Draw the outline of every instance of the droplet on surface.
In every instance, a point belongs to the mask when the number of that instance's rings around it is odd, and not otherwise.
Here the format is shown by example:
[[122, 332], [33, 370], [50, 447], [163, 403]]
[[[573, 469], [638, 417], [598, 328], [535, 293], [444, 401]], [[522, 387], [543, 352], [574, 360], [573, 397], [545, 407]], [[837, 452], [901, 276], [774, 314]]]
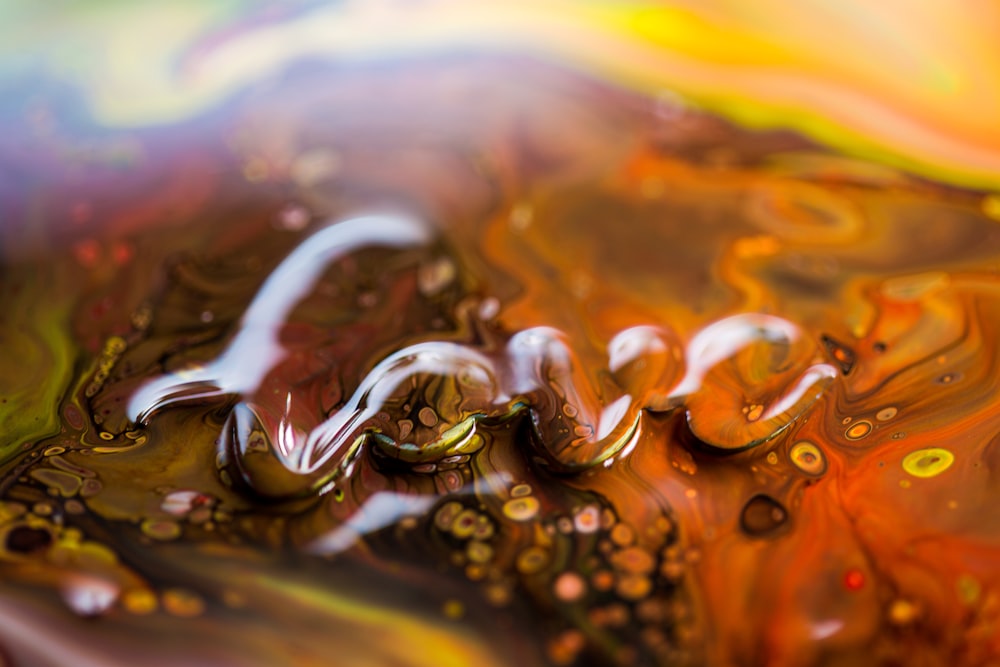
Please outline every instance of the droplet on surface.
[[99, 480], [95, 479], [84, 479], [79, 494], [82, 498], [87, 498], [95, 496], [102, 490], [103, 486]]
[[310, 221], [310, 215], [307, 209], [299, 205], [293, 204], [285, 205], [278, 213], [275, 221], [277, 228], [289, 231], [300, 231], [306, 228]]
[[649, 595], [653, 587], [652, 581], [645, 575], [627, 574], [619, 578], [616, 583], [615, 592], [622, 598], [632, 602], [640, 600]]
[[450, 258], [443, 256], [422, 265], [418, 272], [418, 286], [422, 294], [426, 296], [433, 296], [437, 294], [454, 281], [457, 275], [457, 269], [454, 263]]
[[774, 438], [807, 412], [838, 376], [837, 370], [828, 364], [815, 364], [816, 347], [794, 324], [780, 318], [759, 314], [750, 314], [730, 317], [712, 324], [698, 333], [687, 346], [687, 373], [682, 381], [671, 393], [687, 407], [687, 419], [691, 432], [710, 447], [731, 451], [757, 446]]
[[614, 585], [615, 581], [615, 577], [613, 573], [607, 570], [599, 570], [592, 575], [592, 584], [596, 591], [609, 591]]
[[195, 507], [205, 503], [208, 499], [199, 492], [192, 490], [178, 490], [170, 493], [166, 496], [161, 504], [161, 509], [170, 514], [177, 516], [182, 516], [188, 513]]
[[610, 533], [611, 542], [620, 547], [627, 547], [634, 543], [635, 539], [635, 530], [627, 523], [620, 522], [613, 527]]
[[521, 551], [518, 555], [516, 562], [517, 570], [523, 574], [533, 574], [538, 572], [545, 568], [550, 562], [550, 553], [545, 549], [538, 546], [530, 546]]
[[434, 523], [437, 528], [444, 532], [449, 531], [457, 516], [464, 510], [464, 506], [460, 503], [456, 501], [449, 501], [442, 505], [435, 514], [434, 519]]
[[425, 426], [429, 428], [437, 425], [438, 421], [437, 415], [432, 408], [424, 406], [419, 412], [418, 417], [419, 421]]
[[568, 665], [574, 662], [580, 652], [586, 644], [586, 638], [579, 630], [567, 630], [548, 643], [546, 652], [549, 659], [553, 664], [559, 666]]
[[769, 496], [762, 494], [758, 494], [749, 500], [744, 507], [741, 516], [741, 526], [745, 533], [753, 537], [773, 536], [786, 526], [788, 515], [787, 510], [777, 501]]
[[180, 537], [182, 530], [180, 526], [177, 522], [166, 520], [147, 519], [141, 523], [141, 529], [144, 534], [154, 539], [162, 541], [168, 541]]
[[850, 426], [845, 432], [845, 436], [850, 440], [859, 440], [870, 434], [873, 428], [871, 422], [864, 420], [859, 420]]
[[981, 205], [981, 209], [985, 215], [995, 220], [1000, 221], [1000, 194], [992, 193], [983, 197]]
[[945, 373], [934, 380], [935, 383], [941, 385], [950, 385], [962, 379], [962, 375], [958, 373]]
[[586, 592], [586, 584], [582, 577], [575, 572], [569, 571], [560, 574], [555, 580], [553, 587], [554, 594], [560, 600], [564, 602], [574, 602], [582, 598]]
[[475, 527], [472, 534], [472, 538], [476, 540], [487, 540], [494, 536], [496, 530], [492, 520], [486, 515], [479, 515], [476, 520]]
[[108, 610], [118, 598], [119, 590], [118, 586], [109, 581], [88, 576], [73, 575], [63, 586], [62, 591], [63, 598], [67, 605], [76, 613], [82, 616], [97, 616]]
[[77, 476], [65, 471], [46, 468], [36, 468], [29, 473], [30, 476], [56, 492], [63, 497], [71, 497], [75, 495], [80, 491], [83, 481]]
[[526, 484], [518, 484], [511, 488], [510, 493], [511, 497], [520, 497], [530, 495], [532, 490], [530, 485]]
[[928, 448], [915, 451], [907, 455], [902, 461], [902, 468], [912, 476], [920, 478], [930, 478], [939, 475], [947, 470], [954, 463], [955, 457], [949, 450], [942, 448]]
[[684, 563], [677, 561], [664, 561], [660, 568], [660, 574], [668, 581], [676, 583], [683, 579], [686, 571]]
[[183, 618], [189, 618], [201, 615], [205, 610], [205, 604], [201, 597], [189, 590], [177, 588], [165, 590], [162, 596], [162, 604], [164, 609], [171, 615]]
[[646, 550], [636, 546], [632, 546], [612, 554], [609, 560], [616, 570], [631, 574], [646, 575], [652, 572], [656, 566], [655, 558]]
[[904, 626], [909, 624], [919, 616], [919, 606], [910, 601], [902, 598], [893, 601], [889, 606], [888, 615], [889, 620], [893, 625], [900, 626]]
[[145, 589], [133, 589], [123, 594], [121, 602], [123, 607], [129, 612], [136, 615], [147, 615], [156, 611], [159, 605], [156, 595], [152, 591]]
[[851, 568], [844, 573], [843, 580], [843, 584], [846, 589], [853, 592], [861, 590], [865, 586], [866, 578], [863, 572], [857, 568]]
[[489, 604], [495, 607], [503, 607], [510, 603], [512, 598], [512, 592], [509, 586], [499, 583], [490, 583], [484, 589], [484, 594], [486, 599]]
[[534, 518], [539, 511], [540, 505], [537, 499], [532, 496], [524, 496], [519, 498], [514, 498], [506, 502], [503, 507], [503, 514], [514, 521], [528, 521]]
[[12, 528], [7, 534], [4, 546], [8, 552], [20, 554], [32, 554], [47, 548], [53, 541], [51, 533], [47, 530], [24, 525]]
[[842, 375], [848, 375], [853, 368], [856, 360], [856, 356], [853, 350], [842, 343], [827, 335], [822, 335], [821, 340], [829, 356], [837, 365], [840, 370]]
[[451, 525], [450, 530], [455, 537], [461, 539], [466, 539], [472, 536], [476, 530], [478, 514], [475, 510], [469, 509], [464, 509], [456, 516]]
[[597, 531], [600, 526], [600, 515], [599, 508], [593, 504], [580, 509], [575, 513], [573, 521], [575, 530], [580, 533], [587, 534]]
[[624, 448], [633, 437], [638, 427], [640, 406], [637, 400], [619, 388], [605, 396], [600, 396], [563, 332], [550, 327], [536, 327], [520, 331], [507, 342], [506, 351], [509, 362], [508, 392], [522, 397], [529, 406], [535, 441], [542, 462], [564, 472], [579, 472], [608, 460]]
[[820, 449], [814, 444], [808, 441], [798, 441], [792, 448], [789, 453], [789, 457], [793, 465], [802, 472], [808, 475], [817, 477], [822, 475], [826, 472], [827, 465], [825, 457]]
[[470, 562], [479, 564], [486, 563], [492, 560], [494, 551], [492, 547], [485, 543], [477, 540], [473, 540], [468, 543], [466, 554]]
[[898, 411], [897, 407], [890, 406], [879, 410], [876, 414], [876, 420], [881, 421], [887, 421], [893, 419], [897, 415]]

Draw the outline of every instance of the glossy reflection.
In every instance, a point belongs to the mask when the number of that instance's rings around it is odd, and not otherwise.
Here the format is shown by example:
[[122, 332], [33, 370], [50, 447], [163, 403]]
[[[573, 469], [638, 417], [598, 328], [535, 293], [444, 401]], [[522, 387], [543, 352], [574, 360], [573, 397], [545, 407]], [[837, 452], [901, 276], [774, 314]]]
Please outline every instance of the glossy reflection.
[[649, 97], [537, 59], [468, 57], [329, 67], [314, 62], [185, 124], [119, 133], [28, 110], [14, 127], [39, 139], [37, 153], [14, 155], [21, 181], [0, 183], [11, 225], [2, 225], [3, 372], [0, 498], [0, 645], [13, 664], [329, 664], [465, 665], [989, 664], [996, 652], [998, 416], [999, 230], [993, 195], [953, 188], [827, 151], [795, 134], [742, 130], [661, 91]]

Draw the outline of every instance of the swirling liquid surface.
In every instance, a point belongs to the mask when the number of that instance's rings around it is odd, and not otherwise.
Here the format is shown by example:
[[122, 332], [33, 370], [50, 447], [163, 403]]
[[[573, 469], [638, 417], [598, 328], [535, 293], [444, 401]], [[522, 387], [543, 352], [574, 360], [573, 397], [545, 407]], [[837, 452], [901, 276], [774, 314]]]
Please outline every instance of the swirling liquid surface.
[[696, 665], [995, 664], [1000, 657], [1000, 482], [1000, 356], [1000, 230], [997, 198], [844, 156], [790, 131], [748, 131], [672, 96], [650, 96], [550, 62], [522, 56], [436, 54], [405, 63], [301, 64], [190, 119], [117, 130], [69, 113], [74, 93], [53, 89], [4, 116], [28, 143], [8, 142], [0, 158], [15, 176], [4, 183], [0, 420], [0, 647], [10, 664], [411, 665]]

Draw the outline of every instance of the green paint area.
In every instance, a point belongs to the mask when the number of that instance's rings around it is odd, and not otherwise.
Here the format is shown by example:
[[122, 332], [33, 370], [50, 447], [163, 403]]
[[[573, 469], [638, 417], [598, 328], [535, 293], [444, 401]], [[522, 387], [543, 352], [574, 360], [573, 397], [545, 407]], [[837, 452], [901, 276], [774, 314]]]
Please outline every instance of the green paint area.
[[6, 463], [16, 456], [26, 443], [33, 443], [56, 434], [60, 431], [59, 404], [72, 378], [72, 371], [76, 349], [70, 338], [68, 301], [53, 299], [60, 290], [34, 284], [47, 278], [14, 268], [0, 279], [0, 302], [3, 311], [0, 320], [0, 464]]

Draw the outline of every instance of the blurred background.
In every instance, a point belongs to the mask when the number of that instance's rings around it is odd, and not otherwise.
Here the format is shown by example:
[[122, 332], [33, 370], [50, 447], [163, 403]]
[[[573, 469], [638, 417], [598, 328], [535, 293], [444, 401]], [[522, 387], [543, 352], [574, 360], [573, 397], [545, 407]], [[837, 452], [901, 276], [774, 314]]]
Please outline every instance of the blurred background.
[[457, 0], [347, 0], [340, 2], [117, 2], [1, 3], [0, 10], [0, 87], [3, 123], [9, 128], [28, 126], [0, 137], [3, 155], [60, 128], [87, 122], [106, 129], [170, 124], [202, 114], [238, 94], [270, 85], [295, 63], [386, 62], [445, 54], [514, 53], [563, 64], [604, 77], [623, 87], [656, 94], [676, 95], [753, 128], [788, 127], [847, 151], [957, 184], [996, 188], [1000, 171], [1000, 53], [995, 40], [1000, 28], [1000, 7], [986, 0], [964, 2], [888, 0], [883, 2], [813, 0], [791, 3], [774, 0], [679, 0], [674, 3], [546, 0], [465, 3]]

